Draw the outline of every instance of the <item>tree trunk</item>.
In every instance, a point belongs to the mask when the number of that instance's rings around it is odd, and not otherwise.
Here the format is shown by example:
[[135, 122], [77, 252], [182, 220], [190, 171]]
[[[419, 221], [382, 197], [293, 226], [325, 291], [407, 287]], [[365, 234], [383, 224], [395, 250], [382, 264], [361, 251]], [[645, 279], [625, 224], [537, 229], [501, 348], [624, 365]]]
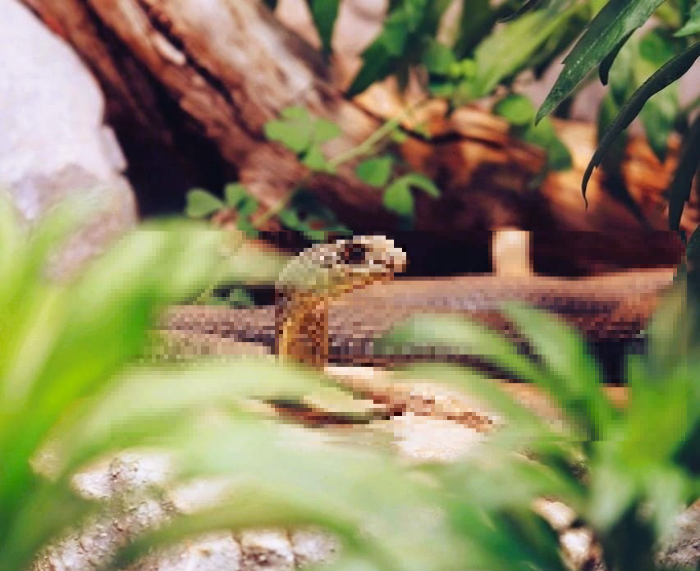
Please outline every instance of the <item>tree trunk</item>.
[[[297, 104], [340, 125], [343, 135], [324, 146], [328, 156], [336, 156], [356, 147], [381, 124], [377, 111], [368, 111], [367, 99], [350, 103], [334, 85], [327, 66], [316, 51], [296, 35], [282, 26], [259, 0], [23, 0], [50, 28], [67, 40], [88, 63], [103, 86], [108, 100], [108, 115], [123, 143], [145, 212], [151, 208], [153, 190], [169, 191], [176, 203], [187, 188], [204, 185], [215, 191], [224, 183], [238, 177], [266, 209], [275, 205], [301, 181], [356, 231], [392, 232], [397, 220], [383, 207], [381, 192], [358, 181], [350, 164], [342, 166], [336, 176], [309, 174], [292, 153], [264, 139], [263, 126], [285, 108]], [[574, 152], [574, 170], [548, 177], [538, 194], [529, 187], [545, 162], [542, 152], [508, 136], [507, 125], [484, 112], [464, 108], [450, 120], [451, 136], [426, 141], [413, 136], [399, 150], [413, 166], [435, 177], [444, 191], [438, 201], [418, 193], [415, 228], [445, 236], [455, 232], [513, 226], [595, 230], [641, 228], [640, 222], [601, 190], [601, 176], [594, 177], [589, 194], [592, 207], [585, 213], [580, 193], [581, 173], [593, 149], [590, 127], [581, 140], [581, 125], [561, 123], [557, 127]], [[644, 189], [651, 179], [654, 193], [666, 186], [671, 158], [663, 168], [645, 151], [628, 157], [624, 172], [637, 173], [627, 180], [637, 198], [648, 196]], [[655, 203], [646, 210], [652, 228], [665, 229], [663, 207]]]

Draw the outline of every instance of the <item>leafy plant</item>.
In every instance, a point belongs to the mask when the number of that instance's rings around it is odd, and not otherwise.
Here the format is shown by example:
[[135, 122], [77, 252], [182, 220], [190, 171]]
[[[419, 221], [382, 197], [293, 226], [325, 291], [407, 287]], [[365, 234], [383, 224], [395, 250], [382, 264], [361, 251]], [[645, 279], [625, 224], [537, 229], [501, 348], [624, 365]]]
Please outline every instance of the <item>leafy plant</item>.
[[[70, 283], [48, 283], [42, 274], [50, 251], [71, 226], [62, 215], [28, 233], [19, 225], [6, 199], [0, 202], [0, 454], [2, 465], [0, 476], [0, 560], [4, 571], [25, 571], [47, 543], [56, 540], [106, 507], [77, 495], [70, 481], [75, 472], [118, 450], [147, 447], [168, 451], [173, 463], [172, 484], [203, 476], [235, 476], [234, 495], [223, 497], [214, 509], [173, 520], [164, 533], [170, 541], [184, 533], [267, 524], [316, 523], [333, 530], [348, 543], [347, 558], [363, 558], [386, 568], [396, 567], [402, 556], [425, 564], [427, 556], [416, 549], [419, 529], [405, 537], [392, 537], [393, 528], [410, 513], [420, 513], [430, 507], [425, 486], [401, 475], [405, 470], [383, 455], [341, 446], [327, 446], [289, 432], [286, 427], [252, 416], [243, 403], [250, 398], [299, 398], [322, 388], [320, 376], [265, 360], [232, 360], [224, 365], [210, 362], [177, 366], [140, 363], [149, 328], [159, 306], [175, 302], [204, 286], [217, 258], [221, 235], [191, 225], [152, 225], [133, 233]], [[444, 547], [443, 563], [450, 557], [450, 536], [439, 521], [426, 523]], [[48, 445], [55, 459], [44, 475], [33, 471], [38, 455]], [[264, 256], [241, 261], [240, 277], [249, 272], [245, 266], [265, 267]], [[361, 540], [358, 529], [374, 520], [377, 525], [374, 536]], [[240, 502], [242, 490], [252, 501]], [[117, 555], [95, 552], [95, 558]], [[108, 565], [108, 559], [93, 562]]]
[[546, 170], [566, 170], [571, 168], [572, 164], [571, 156], [567, 148], [557, 136], [552, 122], [545, 117], [536, 127], [533, 122], [536, 111], [535, 107], [527, 97], [517, 94], [510, 94], [499, 101], [494, 107], [494, 113], [505, 118], [512, 126], [511, 132], [519, 138], [542, 148], [547, 152], [547, 159]]
[[[700, 11], [697, 2], [673, 0], [586, 0], [575, 2], [565, 0], [509, 1], [493, 4], [487, 0], [458, 2], [462, 13], [455, 24], [443, 18], [447, 3], [422, 0], [395, 0], [390, 3], [383, 29], [362, 55], [364, 63], [349, 90], [350, 96], [393, 74], [405, 86], [409, 73], [416, 71], [429, 94], [447, 99], [452, 108], [493, 95], [504, 88], [513, 89], [513, 82], [523, 71], [532, 70], [537, 78], [573, 43], [558, 79], [534, 118], [537, 127], [516, 120], [513, 133], [547, 150], [549, 168], [566, 168], [569, 163], [562, 144], [544, 118], [558, 106], [564, 105], [597, 67], [603, 84], [610, 80], [611, 90], [599, 112], [599, 147], [588, 168], [582, 184], [583, 196], [591, 173], [607, 152], [612, 154], [605, 167], [614, 172], [621, 158], [622, 133], [635, 117], [640, 116], [650, 144], [659, 159], [664, 160], [669, 135], [677, 129], [686, 141], [669, 197], [672, 215], [669, 220], [670, 229], [676, 229], [700, 159], [694, 134], [698, 128], [688, 127], [688, 118], [692, 109], [680, 110], [674, 83], [691, 68], [699, 55]], [[511, 115], [514, 99], [510, 95], [496, 108], [507, 117]], [[323, 17], [323, 29], [332, 28], [337, 12], [327, 11]], [[633, 209], [634, 203], [623, 188], [616, 197]], [[655, 22], [644, 31], [639, 29], [653, 17]], [[628, 64], [612, 65], [620, 57]], [[408, 207], [403, 191], [402, 207]]]
[[[388, 142], [400, 142], [402, 138], [398, 119], [387, 122], [358, 146], [333, 158], [327, 158], [322, 151], [322, 145], [340, 135], [340, 128], [332, 122], [311, 116], [305, 108], [291, 107], [281, 113], [280, 119], [265, 123], [265, 134], [268, 139], [279, 143], [297, 155], [299, 159], [312, 173], [335, 174], [341, 165], [367, 157], [355, 166], [355, 173], [360, 180], [377, 189], [384, 189], [383, 205], [409, 225], [414, 215], [414, 200], [412, 189], [420, 189], [433, 199], [439, 197], [440, 191], [433, 181], [420, 173], [410, 172], [390, 154], [381, 153]], [[194, 189], [188, 193], [186, 212], [190, 217], [203, 218], [231, 209], [237, 213], [236, 226], [250, 236], [257, 236], [259, 227], [275, 216], [284, 227], [299, 232], [312, 241], [327, 241], [330, 235], [348, 234], [350, 230], [338, 222], [333, 212], [322, 204], [304, 189], [304, 180], [296, 189], [266, 213], [256, 219], [251, 218], [258, 208], [257, 201], [249, 195], [243, 185], [236, 183], [225, 186], [225, 201], [202, 189]]]
[[[476, 470], [469, 462], [441, 470], [446, 489], [458, 492], [450, 499], [450, 515], [477, 554], [478, 569], [561, 569], [549, 530], [532, 508], [536, 496], [555, 498], [576, 510], [581, 522], [592, 529], [602, 548], [603, 560], [609, 570], [651, 570], [668, 568], [669, 562], [659, 562], [655, 555], [673, 529], [675, 516], [700, 497], [700, 301], [697, 270], [678, 280], [649, 327], [650, 348], [647, 356], [628, 356], [627, 365], [629, 401], [624, 410], [617, 408], [602, 391], [599, 372], [578, 334], [559, 320], [526, 307], [510, 304], [504, 309], [543, 360], [540, 366], [515, 351], [507, 340], [479, 325], [449, 318], [420, 317], [393, 334], [392, 342], [441, 342], [451, 348], [481, 356], [545, 390], [565, 414], [564, 430], [553, 429], [502, 392], [485, 376], [454, 367], [424, 366], [412, 372], [418, 378], [454, 383], [503, 412], [510, 425], [494, 437], [494, 445], [509, 450], [526, 448], [536, 464], [515, 457], [487, 451], [490, 462]], [[489, 528], [468, 529], [459, 519], [482, 509], [487, 515]]]

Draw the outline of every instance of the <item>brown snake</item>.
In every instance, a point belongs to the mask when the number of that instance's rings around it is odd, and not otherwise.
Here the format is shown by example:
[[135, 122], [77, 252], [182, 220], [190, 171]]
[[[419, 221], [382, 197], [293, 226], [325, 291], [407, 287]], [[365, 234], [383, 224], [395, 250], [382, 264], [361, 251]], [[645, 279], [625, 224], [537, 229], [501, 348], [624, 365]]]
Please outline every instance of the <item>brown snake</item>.
[[391, 281], [394, 274], [403, 270], [406, 260], [404, 253], [383, 236], [359, 237], [310, 248], [287, 265], [277, 284], [279, 300], [276, 306], [251, 309], [231, 309], [212, 306], [179, 306], [169, 309], [159, 328], [182, 341], [195, 340], [200, 352], [209, 353], [207, 346], [223, 342], [254, 342], [275, 351], [284, 358], [302, 362], [318, 368], [328, 363], [390, 367], [418, 361], [445, 360], [485, 365], [471, 356], [433, 346], [402, 347], [380, 354], [375, 351], [376, 340], [397, 324], [416, 314], [429, 313], [460, 315], [476, 320], [506, 335], [523, 350], [527, 350], [527, 343], [497, 309], [503, 301], [517, 300], [557, 314], [576, 327], [608, 365], [608, 380], [620, 380], [616, 369], [621, 355], [630, 349], [638, 351], [643, 342], [640, 334], [654, 309], [659, 292], [671, 285], [674, 269], [641, 270], [583, 279], [563, 279], [533, 276], [507, 278], [487, 275], [440, 279]]

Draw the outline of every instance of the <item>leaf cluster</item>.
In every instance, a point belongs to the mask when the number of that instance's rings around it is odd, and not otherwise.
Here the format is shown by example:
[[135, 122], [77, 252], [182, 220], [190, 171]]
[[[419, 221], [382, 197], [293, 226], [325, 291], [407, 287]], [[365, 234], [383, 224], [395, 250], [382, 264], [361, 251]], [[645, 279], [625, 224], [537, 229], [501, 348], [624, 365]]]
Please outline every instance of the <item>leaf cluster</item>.
[[[676, 81], [692, 67], [700, 54], [700, 5], [689, 0], [534, 0], [493, 3], [488, 0], [460, 0], [458, 19], [450, 21], [446, 16], [447, 1], [395, 0], [391, 2], [382, 30], [362, 55], [364, 63], [348, 91], [351, 96], [388, 77], [396, 75], [401, 85], [407, 85], [409, 74], [415, 72], [429, 94], [447, 99], [452, 108], [497, 94], [502, 88], [513, 89], [515, 79], [528, 69], [538, 78], [572, 44], [555, 83], [533, 120], [544, 127], [525, 128], [518, 110], [514, 133], [548, 151], [550, 168], [567, 168], [569, 161], [551, 126], [541, 121], [559, 105], [564, 111], [576, 91], [598, 69], [601, 82], [612, 87], [599, 112], [600, 145], [585, 174], [582, 187], [583, 196], [592, 171], [609, 154], [604, 166], [615, 175], [624, 147], [623, 131], [639, 115], [651, 147], [660, 161], [664, 159], [670, 134], [677, 130], [685, 139], [679, 165], [669, 190], [671, 229], [676, 229], [700, 161], [697, 139], [698, 124], [688, 125], [697, 101], [685, 110], [679, 106]], [[337, 1], [333, 10], [313, 12], [319, 29], [332, 30], [337, 14]], [[630, 207], [633, 203], [624, 188], [619, 198]], [[506, 117], [512, 116], [513, 100], [506, 100]], [[652, 25], [639, 30], [654, 17]]]

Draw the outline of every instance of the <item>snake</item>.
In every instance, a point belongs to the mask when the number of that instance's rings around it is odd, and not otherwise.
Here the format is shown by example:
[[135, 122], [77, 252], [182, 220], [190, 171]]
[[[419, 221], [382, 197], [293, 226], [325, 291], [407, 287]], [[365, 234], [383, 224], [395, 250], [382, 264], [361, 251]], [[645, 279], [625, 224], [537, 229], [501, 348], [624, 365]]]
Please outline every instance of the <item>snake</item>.
[[[322, 370], [327, 364], [394, 368], [421, 361], [445, 361], [467, 364], [512, 381], [520, 380], [467, 352], [434, 344], [386, 346], [379, 341], [397, 325], [421, 313], [468, 317], [505, 336], [522, 352], [536, 359], [536, 352], [500, 310], [505, 301], [518, 301], [558, 316], [578, 330], [600, 361], [608, 360], [607, 381], [620, 382], [620, 360], [626, 353], [645, 351], [644, 331], [663, 291], [673, 283], [673, 268], [636, 270], [587, 278], [567, 279], [532, 275], [518, 276], [471, 275], [443, 279], [393, 279], [407, 268], [407, 254], [385, 236], [355, 236], [326, 244], [315, 244], [287, 262], [276, 283], [276, 303], [272, 306], [236, 309], [219, 306], [185, 305], [169, 307], [156, 326], [184, 353], [211, 354], [249, 352], [274, 353], [281, 359]], [[397, 396], [397, 387], [379, 383], [379, 388], [361, 388], [362, 395], [383, 403], [399, 402], [391, 414], [408, 410], [411, 398]], [[440, 413], [481, 429], [493, 423], [482, 415], [462, 410], [450, 412], [449, 402]], [[436, 407], [414, 406], [422, 414], [433, 414]]]

